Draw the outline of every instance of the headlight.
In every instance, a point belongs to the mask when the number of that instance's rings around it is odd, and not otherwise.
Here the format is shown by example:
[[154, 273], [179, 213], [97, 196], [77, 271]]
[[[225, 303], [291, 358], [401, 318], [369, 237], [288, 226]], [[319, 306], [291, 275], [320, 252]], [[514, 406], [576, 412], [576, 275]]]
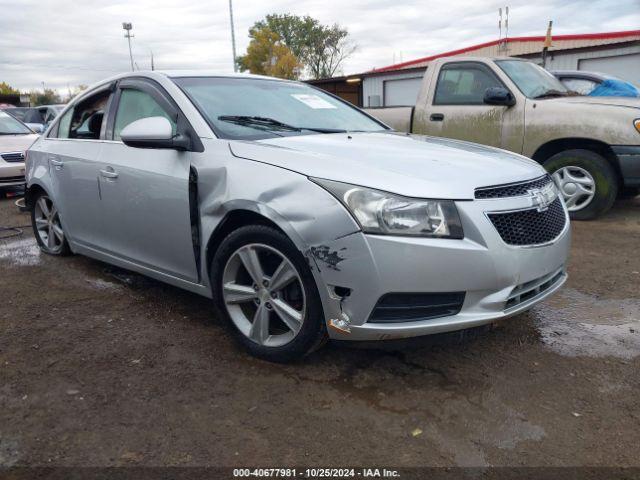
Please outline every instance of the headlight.
[[635, 121], [634, 119], [634, 125], [637, 131], [640, 133], [640, 119], [636, 119]]
[[393, 235], [450, 238], [463, 239], [463, 231], [458, 213], [455, 204], [452, 200], [438, 200], [409, 198], [377, 190], [338, 182], [314, 178], [310, 179], [323, 187], [345, 205], [365, 232], [369, 233]]

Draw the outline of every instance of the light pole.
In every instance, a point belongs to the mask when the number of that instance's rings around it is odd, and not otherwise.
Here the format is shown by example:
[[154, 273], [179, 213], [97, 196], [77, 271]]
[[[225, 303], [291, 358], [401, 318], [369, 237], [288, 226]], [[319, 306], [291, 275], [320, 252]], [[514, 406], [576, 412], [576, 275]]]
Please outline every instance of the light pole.
[[231, 29], [232, 50], [233, 58], [233, 64], [234, 72], [237, 72], [236, 55], [236, 50], [235, 37], [234, 28], [233, 11], [232, 0], [229, 0], [230, 23]]
[[134, 71], [134, 65], [131, 46], [131, 38], [135, 36], [131, 34], [132, 27], [132, 23], [128, 22], [123, 22], [122, 24], [122, 28], [126, 31], [125, 36], [126, 39], [127, 37], [128, 43], [130, 56], [131, 70]]

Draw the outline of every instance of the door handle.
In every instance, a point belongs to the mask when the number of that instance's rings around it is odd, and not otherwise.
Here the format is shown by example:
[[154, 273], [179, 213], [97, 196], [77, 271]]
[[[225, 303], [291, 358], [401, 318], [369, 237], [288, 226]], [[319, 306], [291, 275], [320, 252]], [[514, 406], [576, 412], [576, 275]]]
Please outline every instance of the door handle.
[[111, 167], [107, 167], [106, 169], [102, 170], [100, 170], [100, 175], [105, 178], [110, 179], [114, 179], [118, 178], [118, 173]]
[[438, 113], [434, 113], [430, 115], [430, 120], [433, 121], [443, 121], [444, 119], [444, 114]]
[[50, 165], [54, 166], [58, 170], [62, 168], [64, 164], [61, 160], [56, 159], [56, 157], [49, 157], [49, 161]]

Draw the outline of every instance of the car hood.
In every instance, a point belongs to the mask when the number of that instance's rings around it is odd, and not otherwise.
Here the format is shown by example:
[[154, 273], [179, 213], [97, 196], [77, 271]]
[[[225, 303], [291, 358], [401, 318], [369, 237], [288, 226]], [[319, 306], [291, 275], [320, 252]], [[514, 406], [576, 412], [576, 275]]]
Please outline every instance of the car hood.
[[640, 98], [626, 97], [608, 97], [575, 96], [565, 97], [551, 98], [540, 102], [546, 102], [568, 104], [586, 104], [608, 106], [616, 106], [632, 108], [640, 108]]
[[15, 152], [23, 152], [27, 150], [35, 141], [39, 136], [36, 134], [28, 134], [26, 135], [0, 135], [0, 153]]
[[352, 133], [348, 134], [327, 134], [292, 136], [256, 141], [230, 141], [230, 149], [235, 156], [278, 166], [312, 177], [328, 179], [378, 189], [412, 197], [456, 199], [473, 199], [475, 188], [515, 182], [532, 179], [544, 174], [543, 168], [528, 158], [498, 149], [467, 142], [431, 137], [393, 133]]

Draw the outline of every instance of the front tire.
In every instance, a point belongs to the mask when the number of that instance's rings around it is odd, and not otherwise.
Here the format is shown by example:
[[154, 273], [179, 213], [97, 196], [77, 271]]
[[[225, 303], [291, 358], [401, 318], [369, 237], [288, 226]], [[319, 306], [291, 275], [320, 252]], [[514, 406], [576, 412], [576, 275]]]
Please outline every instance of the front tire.
[[71, 252], [61, 224], [59, 212], [53, 200], [44, 192], [39, 192], [33, 200], [33, 206], [31, 210], [31, 218], [33, 233], [40, 248], [45, 254], [61, 256], [69, 255]]
[[607, 212], [615, 201], [618, 191], [618, 179], [615, 171], [608, 161], [600, 155], [588, 150], [580, 149], [562, 151], [544, 162], [544, 167], [549, 171], [565, 201], [571, 218], [575, 220], [588, 220], [596, 218]]
[[283, 233], [271, 227], [259, 225], [252, 225], [238, 228], [224, 239], [217, 250], [211, 265], [211, 283], [216, 304], [231, 324], [239, 340], [252, 355], [274, 362], [287, 362], [303, 357], [323, 343], [327, 336], [321, 302], [313, 276], [303, 255]]

